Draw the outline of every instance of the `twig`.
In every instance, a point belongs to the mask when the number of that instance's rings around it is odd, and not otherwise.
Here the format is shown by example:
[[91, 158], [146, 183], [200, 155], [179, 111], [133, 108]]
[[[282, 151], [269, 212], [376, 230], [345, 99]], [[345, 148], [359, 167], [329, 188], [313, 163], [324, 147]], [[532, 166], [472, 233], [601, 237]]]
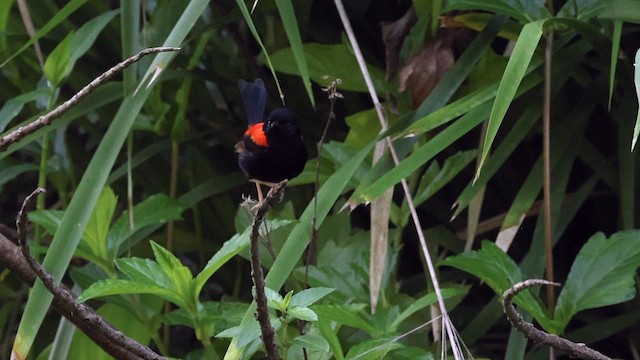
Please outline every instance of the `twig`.
[[[0, 258], [5, 263], [12, 269], [16, 269], [18, 274], [26, 282], [32, 285], [36, 277], [40, 278], [44, 285], [54, 295], [53, 304], [57, 311], [75, 325], [105, 351], [116, 358], [121, 359], [165, 359], [145, 346], [128, 337], [110, 325], [90, 307], [77, 302], [77, 298], [73, 292], [62, 284], [56, 284], [52, 276], [38, 263], [30, 252], [27, 242], [28, 222], [28, 215], [27, 210], [37, 195], [46, 191], [41, 188], [36, 188], [24, 201], [16, 221], [18, 236], [18, 243], [24, 258], [19, 260], [14, 257]], [[7, 255], [18, 252], [14, 245], [7, 239], [2, 236], [0, 240], [0, 254]], [[29, 266], [25, 268], [25, 262]]]
[[505, 315], [514, 327], [528, 338], [537, 343], [549, 345], [554, 348], [568, 352], [571, 357], [596, 360], [610, 360], [612, 359], [588, 347], [584, 344], [578, 344], [554, 334], [550, 334], [538, 329], [531, 323], [525, 321], [512, 304], [512, 299], [521, 291], [529, 287], [537, 285], [559, 286], [561, 284], [540, 279], [531, 279], [517, 283], [504, 292], [502, 304]]
[[328, 99], [330, 102], [330, 107], [324, 129], [321, 137], [318, 143], [317, 154], [317, 159], [315, 173], [314, 204], [314, 210], [312, 219], [311, 236], [307, 256], [307, 265], [305, 268], [305, 285], [307, 284], [308, 270], [308, 266], [315, 257], [315, 248], [317, 244], [317, 235], [318, 231], [317, 226], [317, 208], [319, 185], [321, 154], [331, 122], [336, 116], [334, 110], [336, 100], [343, 98], [342, 94], [337, 91], [337, 86], [341, 83], [341, 79], [337, 79], [325, 88], [321, 89], [328, 93]]
[[12, 144], [18, 141], [28, 135], [50, 124], [56, 119], [60, 117], [67, 111], [73, 107], [82, 100], [99, 86], [129, 66], [140, 60], [144, 56], [155, 53], [177, 51], [181, 48], [173, 47], [157, 47], [155, 48], [147, 48], [119, 63], [96, 78], [78, 92], [71, 98], [60, 105], [50, 112], [42, 116], [25, 126], [18, 128], [0, 139], [0, 152], [4, 151]]
[[285, 180], [272, 187], [263, 200], [258, 205], [255, 217], [252, 226], [250, 249], [251, 256], [252, 277], [255, 289], [255, 298], [257, 306], [256, 314], [256, 318], [259, 322], [262, 335], [261, 338], [264, 344], [268, 360], [280, 360], [279, 352], [275, 340], [275, 332], [270, 322], [269, 313], [265, 291], [265, 285], [263, 273], [260, 263], [259, 250], [259, 229], [270, 207], [270, 203], [277, 197], [282, 198], [287, 181]]

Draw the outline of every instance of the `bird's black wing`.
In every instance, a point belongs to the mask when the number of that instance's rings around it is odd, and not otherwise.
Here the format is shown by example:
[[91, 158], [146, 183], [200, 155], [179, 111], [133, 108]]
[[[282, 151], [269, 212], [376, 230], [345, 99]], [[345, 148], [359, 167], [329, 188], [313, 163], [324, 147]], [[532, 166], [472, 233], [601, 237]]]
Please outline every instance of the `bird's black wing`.
[[260, 79], [256, 79], [253, 83], [249, 83], [244, 80], [239, 80], [238, 84], [245, 107], [249, 126], [263, 121], [263, 117], [267, 98], [267, 93], [263, 81]]

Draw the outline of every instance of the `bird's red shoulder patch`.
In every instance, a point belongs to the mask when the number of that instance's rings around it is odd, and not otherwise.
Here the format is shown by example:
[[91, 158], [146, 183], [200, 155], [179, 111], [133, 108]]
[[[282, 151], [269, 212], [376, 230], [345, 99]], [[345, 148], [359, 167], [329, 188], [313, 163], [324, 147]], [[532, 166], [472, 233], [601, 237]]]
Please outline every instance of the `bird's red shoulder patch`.
[[245, 131], [244, 135], [249, 137], [254, 144], [264, 147], [268, 147], [269, 145], [266, 135], [263, 130], [264, 123], [260, 122], [249, 126], [247, 130]]

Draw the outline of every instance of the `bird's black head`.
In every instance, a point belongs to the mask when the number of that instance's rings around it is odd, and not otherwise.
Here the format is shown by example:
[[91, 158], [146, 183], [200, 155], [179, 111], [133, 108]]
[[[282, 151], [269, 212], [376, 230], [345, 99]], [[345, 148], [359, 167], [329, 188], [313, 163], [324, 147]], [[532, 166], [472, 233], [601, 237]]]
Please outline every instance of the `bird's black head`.
[[278, 137], [285, 136], [299, 138], [301, 135], [300, 127], [296, 118], [293, 112], [286, 108], [277, 108], [272, 111], [266, 121], [263, 130], [270, 137]]

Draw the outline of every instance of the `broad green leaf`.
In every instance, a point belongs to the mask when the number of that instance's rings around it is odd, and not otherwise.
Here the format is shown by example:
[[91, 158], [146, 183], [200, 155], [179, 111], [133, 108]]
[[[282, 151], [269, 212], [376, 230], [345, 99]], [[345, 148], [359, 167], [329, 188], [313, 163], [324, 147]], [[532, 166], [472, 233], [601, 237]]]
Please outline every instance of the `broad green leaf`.
[[74, 67], [77, 60], [88, 51], [93, 44], [100, 33], [106, 26], [120, 11], [118, 10], [113, 10], [104, 13], [87, 22], [74, 33], [70, 53], [70, 57], [62, 76], [63, 80], [70, 74]]
[[150, 259], [137, 258], [133, 257], [131, 258], [121, 258], [116, 260], [116, 264], [119, 270], [133, 281], [150, 285], [156, 285], [170, 290], [173, 286], [170, 279], [163, 271], [158, 263]]
[[[323, 44], [309, 43], [303, 45], [304, 53], [308, 63], [310, 77], [315, 82], [323, 86], [327, 85], [332, 80], [338, 78], [343, 81], [337, 87], [344, 90], [363, 92], [367, 92], [366, 84], [361, 74], [356, 60], [351, 50], [347, 44]], [[272, 58], [275, 70], [288, 74], [300, 74], [291, 48], [285, 48], [273, 54]], [[382, 92], [387, 90], [384, 81], [384, 72], [380, 69], [374, 66], [368, 65], [368, 69], [371, 74], [374, 85], [377, 91]]]
[[293, 5], [291, 0], [276, 0], [275, 2], [277, 7], [293, 53], [294, 58], [298, 66], [299, 72], [308, 95], [311, 104], [315, 109], [315, 99], [312, 92], [309, 72], [307, 63], [303, 48], [300, 32]]
[[171, 281], [174, 286], [174, 288], [183, 299], [193, 299], [191, 291], [193, 280], [193, 276], [190, 269], [183, 264], [178, 258], [169, 251], [155, 242], [150, 240], [150, 242], [156, 261], [164, 273]]
[[640, 265], [640, 230], [630, 230], [614, 233], [608, 240], [603, 233], [597, 233], [589, 239], [579, 252], [572, 266], [557, 303], [555, 313], [555, 319], [558, 323], [558, 331], [563, 332], [570, 319], [577, 313], [583, 310], [617, 304], [634, 298], [636, 293], [634, 277], [637, 269]]
[[340, 340], [337, 335], [338, 330], [339, 326], [332, 322], [328, 320], [323, 320], [322, 318], [317, 322], [315, 324], [319, 331], [327, 342], [332, 353], [336, 360], [344, 360], [344, 356]]
[[[267, 287], [264, 289], [268, 307], [276, 310], [285, 311], [287, 306], [284, 304], [284, 300], [281, 295], [277, 292]], [[255, 288], [253, 288], [251, 293], [255, 292]], [[255, 293], [254, 295], [255, 298]]]
[[[634, 77], [634, 81], [638, 102], [640, 104], [640, 48], [636, 53], [635, 58]], [[635, 126], [634, 128], [631, 149], [632, 152], [634, 150], [640, 133], [640, 105], [637, 109], [637, 114]]]
[[321, 304], [323, 305], [314, 305], [312, 308], [321, 321], [332, 321], [342, 325], [346, 325], [358, 329], [364, 330], [372, 336], [378, 331], [359, 314], [362, 312], [362, 307], [358, 307], [354, 305], [328, 305]]
[[[195, 295], [197, 296], [207, 281], [219, 268], [249, 245], [251, 232], [251, 227], [249, 227], [241, 234], [237, 234], [223, 244], [222, 248], [210, 259], [202, 271], [195, 277]], [[293, 223], [291, 220], [275, 220], [271, 221], [267, 221], [270, 231], [272, 231]]]
[[[499, 297], [514, 284], [524, 280], [521, 270], [513, 260], [503, 251], [493, 243], [486, 240], [482, 242], [482, 249], [448, 257], [441, 262], [440, 265], [452, 266], [456, 268], [467, 272], [479, 278], [495, 291]], [[514, 303], [521, 306], [534, 316], [535, 319], [546, 329], [551, 328], [551, 320], [539, 299], [534, 296], [532, 292], [527, 289], [519, 293], [514, 299]]]
[[93, 255], [104, 260], [108, 260], [107, 249], [107, 236], [109, 229], [117, 203], [117, 197], [114, 192], [110, 187], [105, 187], [102, 191], [91, 216], [88, 222], [83, 236], [84, 242]]
[[480, 162], [476, 176], [477, 178], [487, 157], [498, 130], [522, 80], [528, 68], [542, 34], [542, 30], [545, 20], [539, 20], [525, 25], [522, 30], [508, 63], [498, 89], [487, 127], [487, 132], [485, 138]]
[[[117, 329], [121, 330], [127, 336], [144, 345], [148, 344], [153, 333], [148, 324], [144, 324], [129, 312], [114, 304], [106, 303], [97, 310], [98, 314], [102, 317]], [[67, 359], [111, 360], [113, 357], [109, 355], [94, 342], [81, 332], [76, 330], [69, 352]]]
[[60, 87], [66, 75], [66, 71], [71, 59], [71, 51], [74, 37], [73, 33], [69, 33], [54, 49], [47, 58], [44, 65], [44, 73], [48, 80], [54, 88]]
[[626, 22], [631, 22], [636, 24], [640, 24], [640, 3], [635, 0], [613, 0], [605, 1], [603, 0], [604, 5], [597, 13], [598, 18], [603, 19], [620, 20]]
[[77, 298], [80, 303], [94, 298], [112, 295], [131, 294], [152, 294], [157, 295], [181, 307], [185, 307], [185, 303], [179, 295], [174, 292], [160, 286], [152, 284], [143, 283], [131, 280], [117, 279], [106, 279], [94, 283]]
[[447, 12], [453, 10], [483, 10], [492, 13], [504, 14], [514, 18], [525, 24], [530, 22], [551, 16], [546, 7], [544, 0], [494, 0], [490, 1], [480, 0], [449, 0], [443, 12]]
[[379, 339], [370, 339], [359, 343], [351, 348], [348, 352], [345, 358], [347, 360], [374, 360], [388, 358], [393, 358], [389, 354], [390, 351], [404, 347], [404, 345], [392, 338], [381, 338]]
[[[133, 232], [140, 230], [148, 226], [158, 224], [164, 224], [170, 221], [179, 220], [186, 207], [180, 200], [168, 196], [164, 194], [156, 194], [148, 197], [138, 204], [134, 206], [134, 228]], [[108, 246], [111, 257], [115, 257], [118, 249], [122, 246], [130, 235], [129, 222], [129, 211], [127, 210], [118, 218], [111, 228], [108, 235]]]
[[322, 337], [317, 335], [309, 334], [298, 336], [294, 338], [291, 344], [293, 346], [297, 346], [308, 349], [314, 351], [329, 352], [329, 345], [327, 341]]
[[328, 288], [316, 287], [303, 290], [293, 295], [289, 306], [301, 306], [303, 307], [310, 306], [335, 290], [336, 289]]
[[288, 315], [289, 315], [294, 318], [305, 321], [317, 321], [318, 319], [317, 314], [313, 311], [307, 307], [301, 306], [293, 306], [295, 307], [290, 307], [287, 311]]
[[40, 87], [39, 89], [29, 92], [20, 95], [5, 102], [0, 110], [0, 134], [4, 131], [8, 125], [20, 112], [24, 106], [26, 104], [35, 100], [39, 97], [46, 95], [47, 93], [46, 89]]

